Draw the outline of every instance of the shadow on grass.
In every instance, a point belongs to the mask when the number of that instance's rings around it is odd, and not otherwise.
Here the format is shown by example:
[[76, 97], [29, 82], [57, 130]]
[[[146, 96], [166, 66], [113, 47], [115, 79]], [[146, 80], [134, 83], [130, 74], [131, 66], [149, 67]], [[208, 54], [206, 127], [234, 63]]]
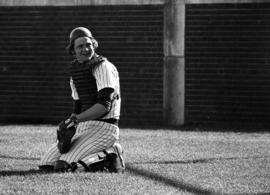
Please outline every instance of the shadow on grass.
[[[32, 169], [28, 170], [12, 170], [0, 171], [0, 176], [21, 176], [37, 174], [47, 174], [50, 172], [46, 172], [39, 170]], [[7, 159], [24, 160], [32, 160], [30, 161], [34, 160], [34, 161], [36, 160], [40, 160], [40, 158], [28, 157], [17, 157], [4, 155], [0, 155], [0, 159]]]
[[[232, 195], [232, 194], [222, 193], [202, 188], [171, 178], [166, 177], [162, 175], [155, 173], [149, 171], [141, 168], [138, 168], [131, 165], [134, 164], [181, 164], [202, 163], [208, 163], [212, 161], [223, 160], [249, 159], [252, 158], [252, 159], [259, 158], [269, 158], [270, 156], [254, 156], [250, 157], [240, 157], [218, 158], [212, 158], [198, 159], [182, 161], [159, 161], [139, 162], [127, 163], [126, 167], [129, 172], [135, 175], [154, 180], [158, 181], [163, 184], [171, 186], [180, 190], [199, 195]], [[252, 193], [252, 194], [253, 195], [270, 195], [270, 191], [265, 193]], [[234, 195], [251, 195], [251, 194], [245, 193], [241, 193], [237, 194], [233, 194]]]
[[146, 178], [155, 180], [162, 183], [173, 187], [178, 189], [182, 191], [186, 191], [190, 193], [202, 195], [217, 195], [222, 194], [217, 192], [216, 192], [201, 188], [198, 187], [190, 184], [185, 183], [182, 181], [181, 181], [163, 176], [156, 173], [151, 172], [147, 170], [134, 167], [130, 164], [127, 164], [126, 167], [129, 172], [135, 175], [137, 175]]
[[159, 174], [151, 172], [147, 170], [134, 167], [130, 164], [128, 163], [126, 166], [127, 170], [132, 174], [139, 176], [157, 181], [166, 185], [171, 186], [179, 190], [184, 191], [197, 195], [269, 195], [270, 193], [270, 192], [260, 193], [251, 193], [253, 194], [246, 193], [232, 194], [224, 193], [213, 191], [207, 189], [201, 188], [197, 186], [186, 183], [182, 181], [177, 180], [172, 178], [169, 178]]
[[41, 174], [50, 174], [53, 172], [47, 172], [35, 169], [31, 169], [29, 170], [12, 170], [0, 171], [0, 176], [24, 176], [28, 175]]
[[[212, 161], [221, 160], [247, 159], [250, 158], [269, 158], [269, 156], [255, 156], [251, 157], [244, 157], [216, 158], [212, 158], [198, 159], [182, 161], [159, 161], [143, 162], [139, 162], [127, 163], [126, 166], [127, 171], [134, 175], [140, 176], [149, 179], [157, 181], [166, 185], [171, 186], [179, 190], [184, 191], [198, 195], [233, 195], [231, 194], [223, 193], [213, 191], [206, 189], [193, 185], [171, 178], [166, 177], [162, 175], [140, 168], [132, 166], [132, 164], [179, 164], [202, 163], [207, 163]], [[38, 174], [50, 174], [54, 172], [46, 172], [41, 170], [35, 169], [31, 169], [29, 170], [12, 170], [0, 171], [0, 176], [22, 176]], [[20, 157], [16, 157], [0, 155], [0, 158], [6, 158], [20, 160], [39, 160], [39, 158]], [[253, 193], [252, 195], [270, 195], [270, 191], [265, 193]], [[247, 193], [240, 193], [238, 194], [233, 194], [234, 195], [251, 195]]]
[[0, 155], [0, 159], [8, 159], [23, 160], [40, 160], [40, 158], [28, 157], [17, 157], [4, 155]]
[[246, 157], [229, 157], [211, 158], [205, 158], [189, 160], [167, 161], [155, 161], [137, 162], [133, 162], [130, 164], [187, 164], [204, 163], [208, 163], [213, 161], [226, 160], [231, 160], [248, 159], [255, 159], [266, 158], [270, 158], [270, 156], [248, 156]]

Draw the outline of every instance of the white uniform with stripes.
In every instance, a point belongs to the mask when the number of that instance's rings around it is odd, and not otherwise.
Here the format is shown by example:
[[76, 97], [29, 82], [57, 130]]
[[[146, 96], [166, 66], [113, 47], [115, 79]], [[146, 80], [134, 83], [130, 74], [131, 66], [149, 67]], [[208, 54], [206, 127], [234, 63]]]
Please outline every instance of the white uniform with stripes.
[[[85, 161], [92, 155], [110, 147], [119, 139], [119, 130], [118, 126], [106, 122], [90, 120], [90, 121], [83, 122], [79, 123], [76, 133], [73, 138], [72, 145], [68, 153], [64, 154], [60, 154], [57, 147], [57, 143], [54, 144], [43, 157], [41, 160], [41, 165], [53, 165], [58, 160], [63, 160], [69, 163], [73, 162], [77, 162], [79, 160]], [[104, 88], [108, 87], [113, 88], [120, 95], [120, 90], [119, 77], [118, 72], [115, 66], [107, 60], [105, 60], [93, 70], [93, 74], [96, 80], [97, 88], [98, 91]], [[120, 113], [121, 98], [113, 100], [111, 111], [102, 119], [111, 118], [119, 119]], [[80, 99], [76, 89], [71, 77], [70, 82], [72, 94], [71, 94], [74, 100]]]

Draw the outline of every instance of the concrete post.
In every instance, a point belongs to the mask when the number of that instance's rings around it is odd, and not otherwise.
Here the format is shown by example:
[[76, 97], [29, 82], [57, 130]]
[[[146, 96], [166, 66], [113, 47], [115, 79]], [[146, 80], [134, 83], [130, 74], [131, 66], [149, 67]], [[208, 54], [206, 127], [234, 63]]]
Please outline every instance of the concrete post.
[[183, 125], [185, 121], [184, 119], [185, 95], [185, 59], [184, 55], [185, 21], [185, 5], [183, 0], [169, 0], [167, 4], [165, 4], [164, 17], [164, 96], [164, 102], [163, 106], [164, 112], [164, 119], [167, 124], [174, 126]]

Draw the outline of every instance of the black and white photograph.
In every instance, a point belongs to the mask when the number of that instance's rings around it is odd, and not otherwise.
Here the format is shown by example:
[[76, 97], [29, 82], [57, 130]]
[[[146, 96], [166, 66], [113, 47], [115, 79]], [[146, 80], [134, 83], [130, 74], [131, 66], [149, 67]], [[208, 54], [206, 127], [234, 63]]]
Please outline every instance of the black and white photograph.
[[59, 194], [72, 195], [254, 195], [270, 195], [270, 0], [0, 0], [0, 194], [7, 195], [55, 195]]

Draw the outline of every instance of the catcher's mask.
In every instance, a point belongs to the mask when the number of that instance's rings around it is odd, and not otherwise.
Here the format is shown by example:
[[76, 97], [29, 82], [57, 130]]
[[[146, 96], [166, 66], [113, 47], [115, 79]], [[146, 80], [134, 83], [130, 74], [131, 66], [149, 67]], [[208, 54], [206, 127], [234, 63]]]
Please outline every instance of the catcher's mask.
[[70, 34], [69, 39], [69, 44], [66, 48], [69, 54], [74, 54], [74, 41], [79, 38], [82, 37], [89, 37], [91, 40], [93, 44], [95, 50], [98, 46], [98, 43], [94, 37], [93, 38], [91, 31], [84, 27], [78, 27], [74, 29], [73, 29]]

